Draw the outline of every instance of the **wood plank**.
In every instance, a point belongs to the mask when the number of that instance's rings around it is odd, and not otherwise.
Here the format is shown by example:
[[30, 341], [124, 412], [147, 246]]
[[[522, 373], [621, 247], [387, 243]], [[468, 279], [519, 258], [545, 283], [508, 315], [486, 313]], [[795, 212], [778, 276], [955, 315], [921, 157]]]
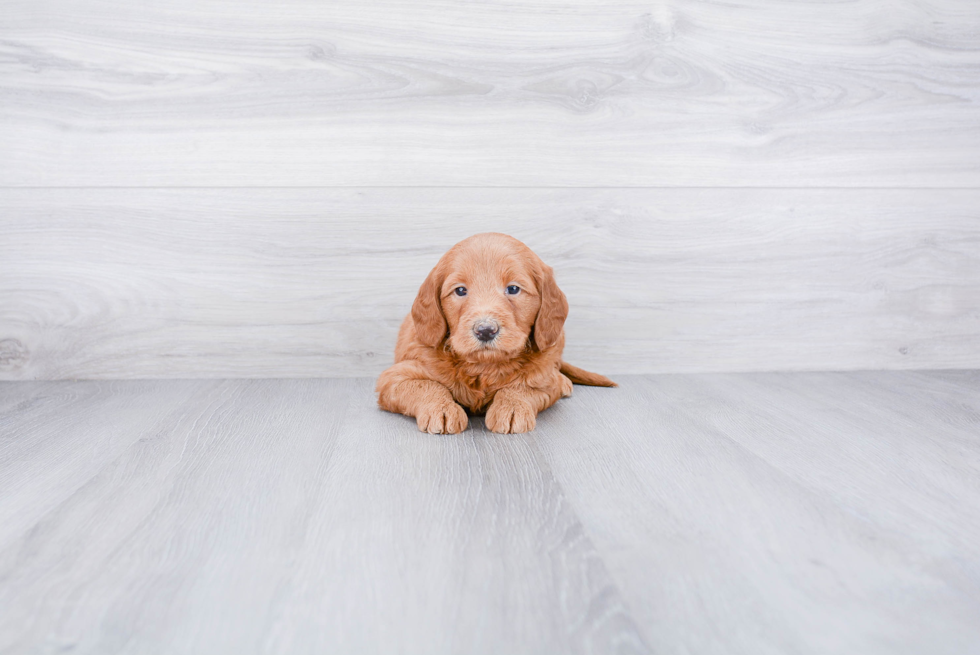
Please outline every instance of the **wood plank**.
[[[3, 383], [0, 387], [0, 497], [3, 501], [0, 505], [0, 548], [7, 547], [12, 539], [20, 538], [46, 515], [54, 511], [70, 497], [81, 492], [94, 476], [112, 466], [115, 459], [139, 442], [152, 441], [162, 425], [168, 427], [194, 398], [213, 386], [214, 382], [196, 382], [176, 386], [152, 381], [140, 381], [125, 384], [117, 382], [49, 383]], [[72, 440], [64, 437], [73, 432], [85, 436]], [[153, 400], [148, 403], [140, 402], [145, 396]]]
[[585, 3], [568, 0], [462, 2], [439, 0], [361, 2], [177, 0], [164, 5], [110, 0], [5, 2], [0, 49], [0, 186], [459, 186], [889, 186], [972, 187], [980, 183], [980, 49], [976, 40], [980, 17], [972, 0], [773, 3], [764, 0]]
[[[619, 390], [582, 388], [541, 415], [536, 432], [523, 436], [490, 435], [477, 418], [469, 431], [453, 439], [417, 433], [412, 420], [376, 410], [369, 380], [161, 381], [0, 383], [0, 650], [15, 652], [441, 652], [966, 653], [980, 645], [977, 616], [980, 585], [980, 440], [976, 428], [980, 379], [975, 371], [628, 376]], [[8, 517], [29, 516], [29, 525], [13, 529]]]
[[449, 245], [478, 231], [501, 231], [520, 237], [553, 266], [570, 302], [567, 360], [608, 374], [752, 370], [980, 367], [980, 208], [978, 190], [631, 189], [57, 189], [5, 190], [0, 199], [0, 379], [375, 376], [392, 361], [396, 331], [425, 275]]
[[[102, 460], [88, 482], [0, 548], [0, 651], [268, 653], [272, 652], [405, 653], [501, 652], [648, 653], [605, 569], [528, 436], [493, 438], [479, 427], [455, 439], [419, 434], [411, 420], [375, 408], [371, 380], [356, 380], [285, 380], [198, 382], [116, 383], [99, 389], [126, 389], [110, 408], [98, 397], [82, 415], [104, 416], [66, 429], [60, 424], [80, 412], [75, 403], [47, 402], [51, 396], [76, 396], [94, 383], [58, 383], [40, 387], [36, 405], [0, 417], [15, 435], [40, 423], [56, 429], [61, 450], [82, 453], [120, 417], [146, 412], [144, 425], [129, 424], [130, 444], [115, 457]], [[38, 469], [55, 463], [50, 453], [34, 449], [30, 463]], [[181, 412], [150, 410], [188, 393]], [[0, 494], [0, 512], [23, 502], [23, 497]], [[0, 479], [19, 464], [0, 457]], [[72, 466], [87, 467], [83, 457], [74, 457]]]
[[980, 590], [980, 440], [963, 425], [976, 419], [976, 404], [936, 403], [946, 390], [933, 385], [933, 397], [919, 398], [922, 381], [908, 383], [915, 374], [881, 372], [856, 374], [745, 374], [627, 377], [619, 390], [580, 388], [539, 423], [536, 441], [609, 569], [654, 651], [712, 653], [972, 653], [980, 644], [980, 625], [976, 620]]

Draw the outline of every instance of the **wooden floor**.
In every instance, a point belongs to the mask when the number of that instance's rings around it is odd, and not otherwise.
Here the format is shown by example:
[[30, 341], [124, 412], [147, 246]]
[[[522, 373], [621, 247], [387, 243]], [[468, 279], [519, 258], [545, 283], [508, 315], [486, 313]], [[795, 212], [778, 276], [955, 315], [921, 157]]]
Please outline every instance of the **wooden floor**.
[[370, 379], [0, 383], [0, 653], [580, 653], [969, 653], [980, 648], [980, 372], [880, 372], [876, 373], [728, 374], [625, 377], [619, 390], [583, 388], [540, 416], [536, 432], [508, 437], [488, 433], [479, 419], [460, 437], [417, 433], [413, 420], [376, 410]]

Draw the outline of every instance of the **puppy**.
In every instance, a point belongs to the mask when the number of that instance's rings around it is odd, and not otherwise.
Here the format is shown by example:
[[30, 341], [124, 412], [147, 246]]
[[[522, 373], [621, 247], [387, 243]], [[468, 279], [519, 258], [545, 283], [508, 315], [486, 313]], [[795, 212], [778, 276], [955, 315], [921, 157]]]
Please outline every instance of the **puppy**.
[[467, 428], [467, 410], [475, 414], [485, 413], [485, 426], [497, 433], [522, 433], [534, 429], [537, 413], [572, 393], [572, 383], [611, 387], [617, 385], [606, 377], [583, 370], [560, 361], [564, 345], [563, 325], [568, 312], [568, 302], [555, 282], [553, 272], [524, 243], [504, 234], [485, 232], [459, 242], [444, 255], [423, 282], [410, 313], [401, 325], [395, 351], [395, 364], [381, 374], [377, 382], [378, 402], [382, 409], [415, 417], [420, 431], [456, 434]]

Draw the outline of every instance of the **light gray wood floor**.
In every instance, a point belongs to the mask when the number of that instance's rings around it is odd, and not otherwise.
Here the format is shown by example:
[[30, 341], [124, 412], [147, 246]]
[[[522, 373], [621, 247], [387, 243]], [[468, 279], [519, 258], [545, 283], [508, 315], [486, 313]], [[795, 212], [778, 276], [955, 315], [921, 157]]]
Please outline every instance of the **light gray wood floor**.
[[625, 377], [619, 390], [582, 388], [541, 415], [535, 433], [507, 437], [486, 432], [480, 419], [460, 437], [421, 435], [411, 419], [377, 411], [370, 379], [310, 380], [13, 382], [0, 384], [0, 653], [542, 653], [546, 652], [771, 653], [966, 653], [980, 650], [980, 378], [977, 372], [878, 372], [874, 373], [728, 374]]

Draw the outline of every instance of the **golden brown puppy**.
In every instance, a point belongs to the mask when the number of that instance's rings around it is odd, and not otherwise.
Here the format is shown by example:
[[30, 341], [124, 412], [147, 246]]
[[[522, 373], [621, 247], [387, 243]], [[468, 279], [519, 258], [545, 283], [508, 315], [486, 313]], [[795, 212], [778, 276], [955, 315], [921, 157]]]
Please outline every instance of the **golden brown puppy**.
[[485, 425], [496, 433], [521, 433], [535, 428], [536, 414], [572, 392], [572, 382], [596, 386], [616, 386], [610, 379], [561, 362], [564, 340], [563, 325], [568, 312], [568, 302], [555, 282], [552, 270], [521, 242], [505, 234], [485, 233], [461, 241], [445, 254], [423, 282], [411, 311], [401, 326], [395, 350], [395, 364], [380, 375], [376, 386], [380, 408], [416, 417], [419, 429], [431, 433], [460, 433], [468, 423], [465, 408], [477, 414], [486, 412]]

